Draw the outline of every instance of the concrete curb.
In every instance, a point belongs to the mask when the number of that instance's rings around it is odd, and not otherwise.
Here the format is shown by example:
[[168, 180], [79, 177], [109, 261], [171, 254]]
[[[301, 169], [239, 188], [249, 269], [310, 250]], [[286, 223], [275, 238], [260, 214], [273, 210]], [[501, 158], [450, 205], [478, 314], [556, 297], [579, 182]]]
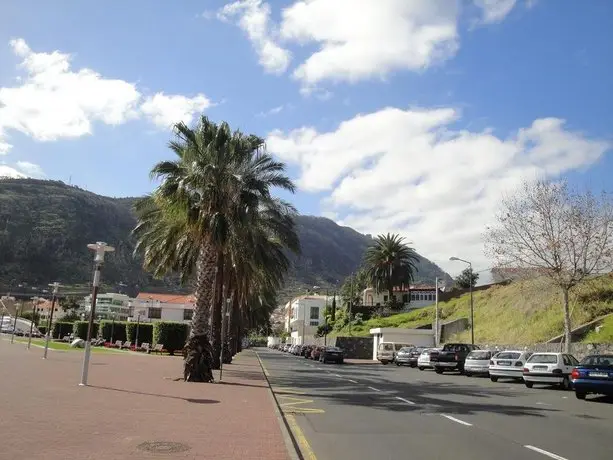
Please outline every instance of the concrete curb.
[[285, 417], [280, 408], [279, 403], [273, 390], [272, 389], [269, 378], [257, 351], [253, 350], [256, 356], [260, 365], [263, 374], [267, 382], [270, 396], [273, 402], [274, 411], [277, 417], [287, 451], [291, 460], [305, 460], [301, 453], [297, 441], [292, 433], [286, 418]]

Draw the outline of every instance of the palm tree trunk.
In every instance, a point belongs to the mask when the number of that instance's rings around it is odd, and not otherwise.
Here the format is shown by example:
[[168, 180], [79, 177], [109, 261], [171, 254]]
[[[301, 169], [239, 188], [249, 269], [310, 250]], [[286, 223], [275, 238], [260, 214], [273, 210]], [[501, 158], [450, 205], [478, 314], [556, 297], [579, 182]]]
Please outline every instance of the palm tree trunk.
[[212, 295], [214, 291], [215, 277], [216, 255], [209, 243], [203, 243], [200, 252], [197, 263], [197, 276], [195, 294], [195, 307], [192, 319], [190, 334], [184, 349], [184, 380], [194, 382], [213, 382], [212, 370], [212, 352], [207, 333], [209, 322]]
[[216, 294], [212, 302], [211, 315], [211, 341], [213, 357], [212, 361], [213, 369], [220, 369], [220, 358], [222, 342], [221, 334], [222, 324], [222, 307], [224, 300], [224, 296], [223, 296], [225, 276], [224, 269], [224, 254], [220, 251], [217, 256], [217, 269], [218, 275], [215, 290]]
[[232, 300], [232, 308], [230, 316], [229, 321], [230, 349], [232, 356], [238, 352], [238, 325], [240, 321], [239, 313], [240, 315], [239, 307], [240, 301], [238, 292], [235, 292]]

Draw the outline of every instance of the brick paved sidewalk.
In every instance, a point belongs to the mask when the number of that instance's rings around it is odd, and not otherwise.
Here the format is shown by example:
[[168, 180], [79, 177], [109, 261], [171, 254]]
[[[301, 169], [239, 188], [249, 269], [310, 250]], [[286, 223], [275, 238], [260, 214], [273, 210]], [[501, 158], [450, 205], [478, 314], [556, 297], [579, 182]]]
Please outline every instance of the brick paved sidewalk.
[[[182, 374], [182, 357], [127, 354], [123, 355], [99, 354], [92, 355], [88, 387], [78, 387], [83, 354], [77, 351], [64, 352], [50, 351], [49, 359], [42, 360], [42, 348], [26, 350], [24, 345], [0, 340], [0, 459], [15, 460], [91, 460], [190, 459], [214, 459], [285, 460], [289, 458], [266, 381], [254, 352], [248, 349], [239, 354], [233, 363], [224, 367], [222, 384], [199, 384], [176, 381]], [[185, 444], [189, 449], [178, 453], [151, 453], [138, 446], [148, 442], [168, 442]]]

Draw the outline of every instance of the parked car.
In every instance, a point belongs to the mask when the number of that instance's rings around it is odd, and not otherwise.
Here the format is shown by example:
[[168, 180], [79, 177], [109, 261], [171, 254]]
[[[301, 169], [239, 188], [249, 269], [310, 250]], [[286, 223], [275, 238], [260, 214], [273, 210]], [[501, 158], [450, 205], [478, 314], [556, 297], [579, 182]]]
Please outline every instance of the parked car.
[[451, 343], [449, 344], [445, 344], [442, 350], [431, 354], [430, 359], [436, 373], [441, 374], [446, 371], [456, 370], [463, 374], [464, 368], [464, 364], [467, 356], [471, 351], [480, 349], [477, 345], [458, 343]]
[[[406, 365], [411, 365], [411, 367], [416, 367], [417, 358], [421, 352], [417, 352], [414, 350], [419, 350], [415, 347], [403, 347], [396, 353], [394, 361], [397, 366]], [[413, 364], [411, 364], [411, 361], [413, 357]]]
[[497, 382], [499, 378], [510, 378], [519, 380], [523, 380], [523, 371], [524, 365], [533, 353], [529, 351], [511, 350], [504, 350], [494, 355], [490, 361], [489, 366], [489, 374], [492, 382]]
[[464, 365], [464, 374], [469, 377], [473, 375], [489, 375], [489, 366], [490, 360], [495, 353], [490, 350], [474, 350], [469, 353], [466, 358]]
[[317, 347], [314, 347], [311, 353], [311, 358], [314, 360], [319, 360], [321, 352], [323, 348], [324, 347], [319, 346], [315, 346]]
[[301, 345], [295, 345], [294, 349], [292, 350], [292, 354], [296, 356], [300, 356], [301, 352], [303, 346]]
[[523, 377], [526, 387], [532, 388], [534, 383], [551, 384], [557, 385], [566, 390], [571, 389], [571, 371], [580, 363], [573, 355], [564, 353], [534, 353], [526, 362], [523, 369]]
[[434, 368], [430, 360], [430, 356], [434, 353], [440, 351], [440, 348], [436, 348], [428, 349], [426, 347], [418, 357], [417, 366], [420, 371], [422, 371], [427, 368]]
[[394, 362], [396, 354], [399, 350], [405, 347], [412, 347], [415, 345], [401, 343], [389, 342], [382, 342], [378, 345], [377, 352], [377, 358], [381, 363], [385, 365], [391, 362]]
[[311, 353], [313, 348], [314, 348], [314, 345], [304, 345], [306, 346], [302, 347], [301, 353], [300, 355], [308, 359], [309, 358], [311, 357]]
[[319, 358], [319, 361], [325, 364], [330, 361], [340, 364], [343, 364], [344, 360], [344, 353], [340, 348], [336, 347], [322, 347]]
[[571, 378], [577, 399], [585, 399], [587, 394], [592, 393], [613, 396], [613, 354], [607, 354], [605, 355], [590, 355], [585, 357], [571, 372]]

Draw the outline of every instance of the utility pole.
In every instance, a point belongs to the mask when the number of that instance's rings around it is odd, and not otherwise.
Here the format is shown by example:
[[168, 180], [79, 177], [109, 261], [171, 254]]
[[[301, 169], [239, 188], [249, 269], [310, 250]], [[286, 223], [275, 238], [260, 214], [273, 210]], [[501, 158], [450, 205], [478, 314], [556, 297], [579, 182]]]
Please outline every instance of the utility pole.
[[471, 335], [471, 342], [474, 346], [474, 321], [473, 286], [473, 277], [472, 262], [456, 257], [450, 257], [449, 261], [460, 261], [466, 263], [469, 267], [469, 281], [470, 303], [470, 313]]
[[440, 278], [436, 277], [435, 286], [435, 347], [439, 347], [439, 279]]
[[14, 342], [14, 338], [16, 327], [17, 319], [19, 315], [19, 310], [21, 309], [22, 312], [22, 305], [21, 303], [17, 304], [16, 302], [15, 307], [15, 315], [13, 327], [11, 337], [11, 344], [15, 343]]
[[91, 339], [95, 314], [96, 301], [99, 287], [102, 267], [104, 260], [105, 253], [114, 251], [114, 248], [103, 242], [98, 242], [94, 244], [88, 244], [87, 247], [91, 250], [95, 251], [95, 255], [94, 260], [95, 268], [92, 286], [92, 299], [91, 303], [87, 337], [85, 344], [85, 350], [84, 357], [81, 380], [79, 386], [87, 386], [88, 373], [91, 349]]
[[349, 328], [349, 333], [350, 337], [352, 334], [351, 329], [352, 323], [351, 325], [352, 317], [352, 313], [353, 293], [353, 279], [354, 275], [355, 274], [351, 273], [350, 280], [350, 297], [349, 301], [348, 306], [349, 324], [348, 322]]
[[324, 314], [324, 340], [324, 346], [327, 346], [327, 332], [328, 334], [327, 327], [327, 318], [328, 298], [328, 289], [326, 289], [326, 296]]
[[52, 296], [52, 301], [50, 313], [48, 318], [45, 339], [45, 345], [43, 359], [47, 358], [49, 342], [50, 338], [53, 318], [57, 296], [60, 285], [57, 281], [53, 283], [48, 285], [53, 287]]
[[31, 347], [31, 341], [33, 329], [33, 326], [36, 315], [36, 302], [38, 299], [37, 297], [33, 297], [31, 298], [32, 302], [32, 315], [30, 328], [27, 347], [28, 351]]

